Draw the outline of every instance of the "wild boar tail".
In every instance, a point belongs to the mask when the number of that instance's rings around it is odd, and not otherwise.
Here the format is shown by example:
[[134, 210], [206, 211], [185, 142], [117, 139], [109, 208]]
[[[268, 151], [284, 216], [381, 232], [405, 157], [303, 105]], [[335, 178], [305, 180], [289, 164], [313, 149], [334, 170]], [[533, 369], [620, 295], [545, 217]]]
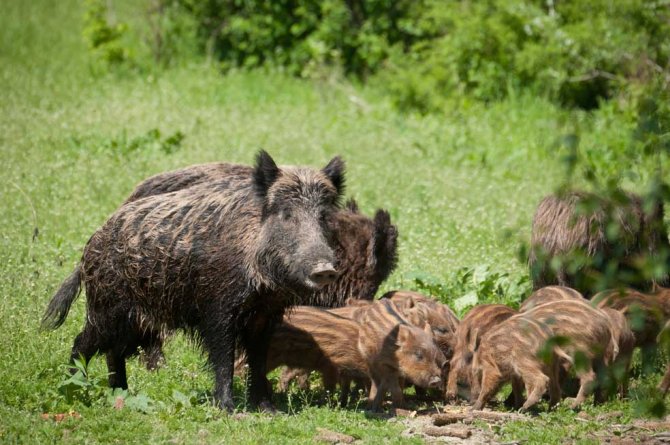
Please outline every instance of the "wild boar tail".
[[572, 365], [574, 365], [574, 359], [564, 350], [560, 347], [558, 346], [554, 346], [554, 353], [560, 358], [567, 361], [568, 362]]
[[81, 289], [81, 267], [79, 264], [74, 272], [62, 283], [56, 294], [52, 297], [41, 321], [41, 328], [44, 330], [52, 330], [61, 326], [64, 322], [67, 316], [71, 306], [80, 293]]
[[613, 362], [618, 356], [620, 351], [617, 339], [614, 334], [614, 332], [611, 332], [610, 340], [610, 344], [608, 346], [608, 358], [610, 362]]

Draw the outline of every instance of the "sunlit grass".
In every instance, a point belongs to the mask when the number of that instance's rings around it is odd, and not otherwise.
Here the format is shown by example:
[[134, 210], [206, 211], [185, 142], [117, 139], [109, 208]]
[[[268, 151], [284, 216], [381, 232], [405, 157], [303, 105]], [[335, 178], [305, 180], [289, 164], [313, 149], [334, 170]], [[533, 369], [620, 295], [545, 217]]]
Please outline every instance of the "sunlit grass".
[[[72, 340], [84, 322], [84, 300], [76, 302], [64, 327], [53, 333], [38, 332], [39, 319], [50, 296], [75, 265], [88, 238], [141, 180], [154, 173], [197, 163], [215, 161], [250, 163], [257, 149], [265, 148], [282, 164], [324, 165], [335, 153], [347, 160], [347, 194], [357, 199], [365, 213], [380, 207], [388, 209], [400, 232], [400, 264], [383, 289], [412, 286], [417, 271], [437, 282], [447, 282], [459, 268], [484, 265], [517, 278], [526, 274], [525, 264], [516, 257], [520, 244], [529, 238], [530, 219], [536, 203], [563, 179], [564, 170], [554, 142], [565, 132], [565, 112], [540, 99], [521, 97], [488, 107], [479, 103], [444, 116], [409, 116], [393, 109], [371, 89], [292, 79], [274, 73], [233, 73], [223, 76], [215, 68], [197, 64], [154, 74], [91, 75], [81, 34], [82, 4], [76, 2], [10, 1], [0, 17], [0, 150], [3, 171], [0, 181], [0, 356], [0, 442], [145, 443], [282, 443], [310, 442], [319, 426], [366, 439], [365, 443], [400, 442], [401, 425], [364, 417], [362, 405], [341, 409], [318, 405], [309, 393], [278, 397], [278, 406], [289, 413], [272, 417], [254, 414], [239, 419], [225, 416], [204, 401], [184, 407], [177, 393], [206, 400], [213, 382], [198, 350], [180, 335], [166, 346], [167, 363], [159, 372], [149, 373], [136, 359], [129, 362], [130, 395], [144, 394], [154, 403], [150, 413], [114, 409], [105, 396], [91, 406], [66, 402], [58, 391]], [[506, 438], [531, 437], [540, 429], [560, 439], [573, 414], [562, 410], [528, 426], [509, 425], [500, 432]], [[81, 412], [82, 418], [56, 422], [40, 419], [41, 412]], [[180, 131], [186, 136], [171, 155], [161, 148], [161, 142]], [[585, 142], [593, 145], [606, 130], [586, 125]], [[91, 363], [90, 373], [104, 379], [106, 368], [100, 357]], [[236, 382], [237, 402], [244, 409], [242, 382]], [[632, 414], [631, 403], [594, 409], [622, 409]]]

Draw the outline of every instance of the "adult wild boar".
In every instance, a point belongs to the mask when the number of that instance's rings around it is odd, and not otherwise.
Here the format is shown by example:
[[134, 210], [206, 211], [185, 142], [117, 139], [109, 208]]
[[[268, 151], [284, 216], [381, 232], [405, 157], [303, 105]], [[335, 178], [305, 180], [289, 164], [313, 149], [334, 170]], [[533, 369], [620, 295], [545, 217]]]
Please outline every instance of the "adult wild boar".
[[[397, 263], [397, 228], [391, 222], [388, 212], [379, 208], [372, 219], [361, 213], [356, 202], [352, 199], [347, 202], [344, 208], [334, 214], [329, 223], [333, 235], [335, 255], [339, 273], [336, 280], [311, 294], [302, 302], [306, 305], [329, 307], [343, 307], [347, 299], [351, 297], [368, 300], [372, 300], [382, 282], [387, 278], [395, 268]], [[127, 199], [126, 203], [149, 196], [172, 192], [194, 186], [214, 182], [228, 175], [230, 165], [222, 162], [196, 165], [155, 175], [140, 183]]]
[[[540, 203], [533, 218], [529, 264], [534, 289], [554, 284], [574, 288], [588, 296], [593, 295], [597, 288], [607, 284], [611, 286], [627, 285], [642, 290], [650, 288], [655, 282], [640, 274], [639, 261], [642, 257], [661, 258], [669, 253], [668, 235], [663, 223], [663, 204], [659, 200], [649, 210], [641, 197], [632, 193], [619, 193], [612, 199], [585, 192], [573, 191], [567, 193], [547, 196]], [[615, 265], [616, 277], [609, 276], [609, 283], [604, 283], [602, 277], [611, 271]], [[668, 273], [661, 277], [657, 277], [658, 284], [667, 285]], [[551, 266], [554, 258], [564, 262], [557, 268]]]
[[226, 172], [211, 182], [138, 199], [124, 204], [87, 242], [80, 265], [64, 283], [49, 303], [43, 322], [45, 326], [56, 327], [62, 324], [83, 282], [87, 299], [86, 325], [74, 341], [72, 359], [81, 356], [88, 361], [96, 352], [106, 353], [111, 387], [127, 388], [125, 359], [138, 351], [138, 347], [150, 347], [158, 334], [182, 329], [198, 338], [207, 353], [215, 375], [214, 399], [222, 409], [233, 410], [232, 382], [235, 347], [239, 343], [248, 355], [250, 368], [250, 402], [256, 405], [268, 403], [270, 395], [265, 384], [265, 368], [270, 334], [275, 324], [280, 321], [286, 308], [299, 303], [309, 294], [334, 281], [337, 275], [331, 231], [328, 222], [337, 210], [344, 185], [344, 164], [337, 156], [320, 171], [302, 167], [279, 167], [265, 151], [257, 155], [255, 167], [227, 164], [221, 168]]
[[[333, 247], [339, 274], [334, 281], [304, 297], [301, 304], [324, 307], [342, 307], [347, 299], [351, 297], [372, 300], [382, 282], [387, 279], [397, 265], [397, 227], [391, 223], [388, 211], [378, 209], [372, 219], [361, 213], [356, 202], [349, 199], [344, 208], [334, 213], [328, 222], [334, 243]], [[229, 175], [230, 165], [223, 163], [210, 163], [197, 165], [158, 174], [147, 179], [138, 185], [125, 202], [128, 203], [150, 196], [173, 192], [191, 187], [213, 183]], [[147, 367], [154, 370], [162, 359], [162, 346], [164, 338], [157, 336], [144, 351]], [[240, 357], [236, 367], [241, 371], [246, 357]]]

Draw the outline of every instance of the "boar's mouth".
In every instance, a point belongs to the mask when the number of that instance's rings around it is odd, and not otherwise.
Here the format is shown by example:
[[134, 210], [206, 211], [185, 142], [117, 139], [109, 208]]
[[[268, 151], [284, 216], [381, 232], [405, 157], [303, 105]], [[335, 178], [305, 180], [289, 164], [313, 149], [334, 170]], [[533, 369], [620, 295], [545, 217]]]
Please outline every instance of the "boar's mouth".
[[438, 388], [441, 386], [442, 382], [442, 378], [438, 376], [433, 376], [429, 381], [428, 385], [430, 389], [431, 388]]

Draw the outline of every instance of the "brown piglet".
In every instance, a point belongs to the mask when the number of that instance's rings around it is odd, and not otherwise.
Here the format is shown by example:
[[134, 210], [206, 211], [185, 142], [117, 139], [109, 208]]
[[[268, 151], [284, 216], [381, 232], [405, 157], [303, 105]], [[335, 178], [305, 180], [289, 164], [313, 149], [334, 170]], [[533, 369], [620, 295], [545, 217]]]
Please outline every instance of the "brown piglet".
[[496, 325], [482, 337], [476, 336], [474, 343], [474, 353], [472, 363], [473, 377], [480, 381], [481, 389], [474, 404], [474, 409], [482, 409], [487, 401], [497, 393], [502, 384], [511, 381], [515, 397], [515, 404], [520, 404], [522, 387], [526, 386], [527, 398], [521, 409], [526, 410], [537, 403], [549, 389], [551, 405], [560, 401], [560, 386], [558, 380], [558, 353], [565, 355], [557, 346], [551, 347], [545, 361], [540, 358], [541, 353], [553, 336], [553, 332], [547, 325], [524, 314], [517, 314]]
[[457, 385], [459, 380], [464, 381], [470, 386], [472, 400], [476, 399], [479, 390], [478, 385], [472, 378], [471, 369], [473, 353], [473, 341], [476, 336], [483, 336], [494, 327], [518, 312], [509, 307], [501, 304], [486, 304], [473, 307], [464, 317], [456, 329], [454, 353], [451, 360], [446, 391], [446, 400], [454, 400], [457, 395]]

